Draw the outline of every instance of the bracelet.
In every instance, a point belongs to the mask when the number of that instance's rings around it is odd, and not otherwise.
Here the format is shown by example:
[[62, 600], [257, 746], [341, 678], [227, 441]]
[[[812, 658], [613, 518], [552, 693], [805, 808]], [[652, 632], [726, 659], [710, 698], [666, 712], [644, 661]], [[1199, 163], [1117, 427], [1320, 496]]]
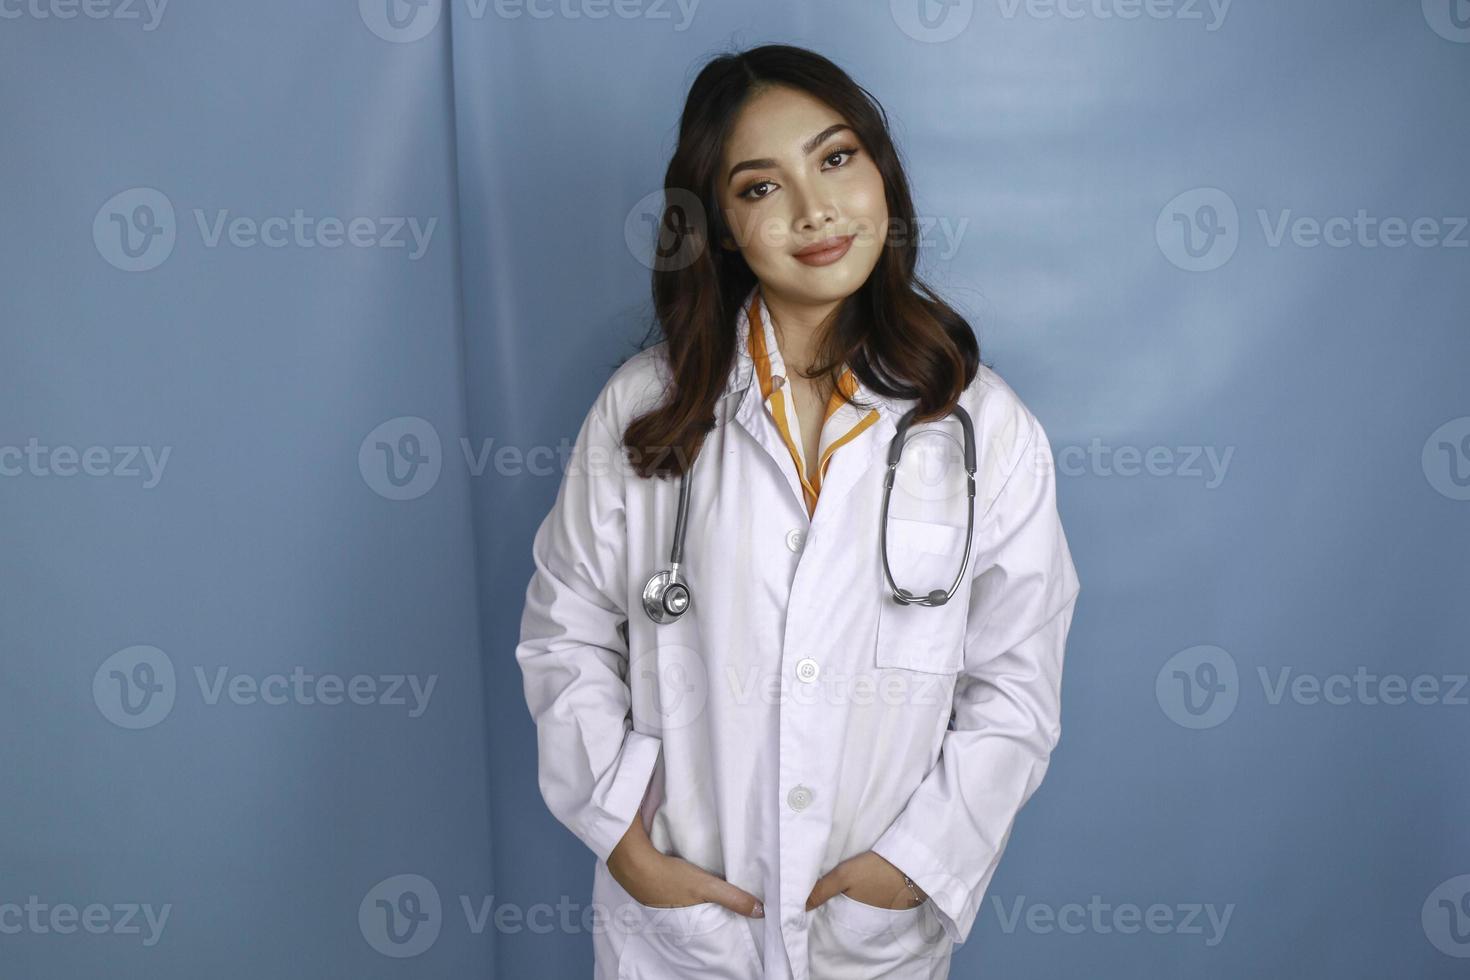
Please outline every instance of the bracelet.
[[919, 892], [915, 884], [907, 874], [904, 874], [904, 881], [906, 886], [915, 900], [915, 904], [922, 904], [924, 899]]

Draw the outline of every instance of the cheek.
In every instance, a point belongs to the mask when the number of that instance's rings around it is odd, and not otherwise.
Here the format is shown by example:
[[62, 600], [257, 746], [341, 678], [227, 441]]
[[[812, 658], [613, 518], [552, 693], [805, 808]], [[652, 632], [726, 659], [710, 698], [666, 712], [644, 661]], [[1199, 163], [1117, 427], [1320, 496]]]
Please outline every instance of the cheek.
[[885, 224], [888, 218], [884, 189], [881, 177], [874, 169], [870, 178], [854, 184], [849, 201], [849, 213], [852, 218], [873, 226], [875, 230]]
[[881, 194], [874, 203], [861, 209], [850, 212], [852, 226], [857, 236], [854, 248], [861, 251], [866, 262], [876, 262], [878, 255], [882, 252], [888, 237], [888, 221], [884, 199]]
[[876, 169], [870, 167], [866, 173], [853, 175], [836, 201], [846, 220], [846, 225], [858, 235], [855, 247], [874, 252], [880, 251], [885, 241], [888, 221], [888, 212], [884, 187], [881, 176]]
[[725, 216], [747, 263], [754, 269], [759, 269], [779, 261], [791, 248], [791, 219], [776, 208], [768, 206], [763, 208], [726, 210]]

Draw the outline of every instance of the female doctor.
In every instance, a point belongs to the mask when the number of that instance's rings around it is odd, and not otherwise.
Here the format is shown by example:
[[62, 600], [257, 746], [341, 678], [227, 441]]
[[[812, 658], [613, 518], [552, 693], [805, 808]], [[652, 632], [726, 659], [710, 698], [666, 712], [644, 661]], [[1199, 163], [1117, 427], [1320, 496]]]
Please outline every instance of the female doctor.
[[618, 366], [585, 417], [554, 505], [536, 533], [517, 656], [538, 735], [540, 789], [551, 812], [594, 852], [595, 963], [598, 978], [947, 978], [952, 945], [965, 941], [1020, 810], [1041, 781], [1058, 738], [1063, 649], [1080, 587], [1056, 509], [1051, 447], [1039, 422], [980, 356], [970, 325], [915, 278], [919, 224], [882, 108], [835, 64], [803, 48], [771, 45], [713, 59], [692, 83], [666, 180], [665, 231], [683, 235], [652, 275], [659, 340]]

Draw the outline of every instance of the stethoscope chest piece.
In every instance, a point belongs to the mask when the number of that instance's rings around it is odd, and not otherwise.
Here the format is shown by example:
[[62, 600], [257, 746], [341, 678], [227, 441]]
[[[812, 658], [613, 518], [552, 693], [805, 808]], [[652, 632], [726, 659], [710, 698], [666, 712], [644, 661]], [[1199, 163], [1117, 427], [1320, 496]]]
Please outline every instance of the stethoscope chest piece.
[[642, 594], [643, 606], [651, 621], [661, 624], [677, 620], [690, 606], [692, 597], [687, 585], [677, 579], [678, 569], [676, 565], [669, 569], [656, 572], [647, 582]]

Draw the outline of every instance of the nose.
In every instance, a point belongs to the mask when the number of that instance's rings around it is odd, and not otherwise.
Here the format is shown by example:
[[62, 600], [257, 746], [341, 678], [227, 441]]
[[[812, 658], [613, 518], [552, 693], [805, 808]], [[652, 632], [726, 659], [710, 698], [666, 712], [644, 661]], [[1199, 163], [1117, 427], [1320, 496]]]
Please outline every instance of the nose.
[[807, 182], [798, 182], [795, 188], [796, 216], [793, 223], [797, 230], [804, 231], [821, 227], [834, 221], [838, 213], [838, 209], [828, 190], [819, 183]]

